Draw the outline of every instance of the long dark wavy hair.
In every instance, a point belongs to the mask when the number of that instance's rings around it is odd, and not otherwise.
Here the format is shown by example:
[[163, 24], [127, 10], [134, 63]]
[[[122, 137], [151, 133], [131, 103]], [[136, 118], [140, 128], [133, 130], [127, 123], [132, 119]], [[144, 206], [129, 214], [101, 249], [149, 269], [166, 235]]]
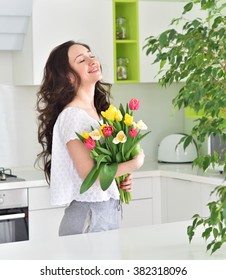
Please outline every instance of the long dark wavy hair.
[[[70, 47], [76, 44], [84, 46], [89, 50], [91, 49], [88, 45], [71, 41], [67, 41], [53, 49], [49, 56], [44, 69], [44, 74], [42, 82], [38, 92], [37, 93], [37, 107], [36, 107], [38, 114], [38, 141], [42, 147], [42, 151], [37, 156], [35, 163], [44, 170], [45, 176], [48, 183], [50, 182], [51, 160], [53, 129], [53, 128], [57, 118], [66, 105], [70, 103], [76, 95], [78, 89], [81, 81], [79, 76], [70, 66], [68, 58], [68, 51]], [[108, 83], [104, 83], [103, 81], [98, 81], [95, 85], [94, 100], [94, 104], [98, 114], [100, 115], [101, 111], [106, 110], [110, 104], [110, 90], [112, 85]], [[69, 79], [69, 72], [75, 77], [75, 82], [72, 84]]]

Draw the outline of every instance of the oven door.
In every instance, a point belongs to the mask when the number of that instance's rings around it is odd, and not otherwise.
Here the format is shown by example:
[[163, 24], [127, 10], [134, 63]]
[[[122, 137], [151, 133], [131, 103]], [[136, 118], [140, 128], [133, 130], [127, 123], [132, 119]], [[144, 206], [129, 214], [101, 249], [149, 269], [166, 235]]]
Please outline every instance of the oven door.
[[22, 208], [4, 209], [0, 209], [0, 243], [6, 243], [11, 242], [24, 241], [29, 239], [28, 215], [28, 207], [20, 207]]

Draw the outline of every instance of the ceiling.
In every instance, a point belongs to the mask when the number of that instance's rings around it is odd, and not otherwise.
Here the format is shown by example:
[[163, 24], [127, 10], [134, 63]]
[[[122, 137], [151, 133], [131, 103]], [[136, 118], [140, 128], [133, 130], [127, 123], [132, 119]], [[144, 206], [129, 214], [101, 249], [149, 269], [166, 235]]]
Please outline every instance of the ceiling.
[[0, 0], [0, 51], [6, 51], [21, 50], [23, 47], [24, 38], [28, 27], [28, 23], [32, 13], [32, 4], [33, 0]]

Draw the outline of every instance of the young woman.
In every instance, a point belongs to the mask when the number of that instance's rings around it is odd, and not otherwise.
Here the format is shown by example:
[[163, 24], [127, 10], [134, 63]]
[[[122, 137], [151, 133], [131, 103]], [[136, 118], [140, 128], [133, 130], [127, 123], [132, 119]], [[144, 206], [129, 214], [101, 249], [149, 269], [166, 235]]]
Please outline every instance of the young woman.
[[[102, 82], [102, 73], [100, 63], [92, 53], [89, 46], [72, 41], [68, 41], [56, 47], [50, 54], [45, 66], [42, 84], [37, 95], [37, 110], [39, 114], [38, 140], [42, 146], [42, 151], [38, 156], [38, 161], [43, 160], [46, 179], [50, 183], [51, 195], [51, 203], [54, 205], [67, 205], [66, 209], [59, 228], [59, 235], [66, 235], [115, 229], [119, 227], [119, 193], [115, 182], [104, 192], [101, 188], [97, 179], [96, 183], [86, 192], [80, 195], [80, 187], [84, 179], [94, 165], [94, 161], [90, 156], [89, 151], [85, 146], [78, 138], [75, 132], [81, 133], [84, 131], [89, 131], [91, 127], [98, 128], [101, 121], [101, 112], [107, 109], [110, 104], [110, 91], [111, 85]], [[143, 150], [138, 156], [129, 161], [119, 164], [116, 176], [120, 176], [124, 174], [130, 173], [142, 166], [144, 161]], [[131, 191], [132, 187], [132, 177], [130, 174], [120, 187], [127, 191]]]

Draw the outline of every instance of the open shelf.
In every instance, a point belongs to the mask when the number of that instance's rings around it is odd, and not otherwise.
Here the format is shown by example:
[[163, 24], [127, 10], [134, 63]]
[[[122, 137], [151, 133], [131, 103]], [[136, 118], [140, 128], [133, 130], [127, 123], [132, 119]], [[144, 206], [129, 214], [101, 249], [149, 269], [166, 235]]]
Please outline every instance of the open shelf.
[[[116, 83], [135, 83], [139, 82], [140, 71], [139, 66], [139, 46], [138, 41], [139, 43], [138, 32], [138, 0], [113, 0], [113, 23], [114, 31], [113, 29], [114, 39], [114, 79]], [[128, 58], [129, 62], [126, 69], [127, 71], [127, 78], [123, 80], [117, 80], [117, 73], [118, 69], [117, 60], [119, 58]], [[126, 39], [117, 39], [116, 34], [117, 27], [116, 26], [116, 18], [126, 18]]]

